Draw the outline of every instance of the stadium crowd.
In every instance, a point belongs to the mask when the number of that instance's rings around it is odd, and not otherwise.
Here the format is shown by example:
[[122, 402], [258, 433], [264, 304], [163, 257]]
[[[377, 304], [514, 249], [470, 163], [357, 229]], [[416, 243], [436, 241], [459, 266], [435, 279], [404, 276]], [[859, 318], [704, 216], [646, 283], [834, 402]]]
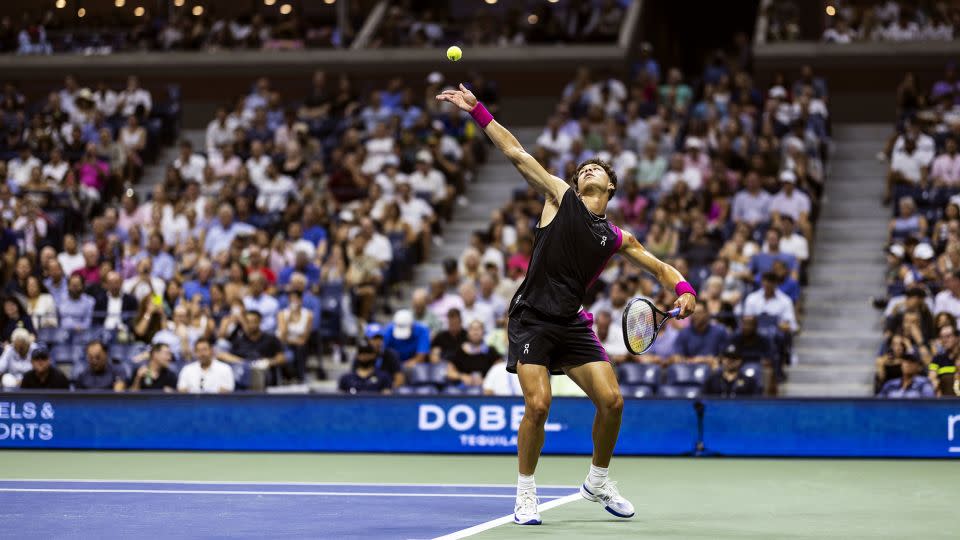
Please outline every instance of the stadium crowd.
[[[100, 107], [98, 100], [86, 103], [87, 90], [68, 77], [62, 90], [50, 94], [51, 111], [33, 117], [3, 164], [3, 303], [0, 368], [6, 386], [63, 383], [50, 378], [49, 362], [61, 369], [75, 389], [197, 388], [217, 392], [231, 385], [210, 382], [230, 370], [237, 388], [257, 388], [306, 379], [309, 359], [353, 336], [391, 301], [394, 284], [409, 278], [412, 265], [425, 258], [434, 244], [442, 242], [442, 225], [466, 200], [460, 195], [482, 152], [476, 130], [460, 114], [432, 100], [442, 81], [431, 73], [427, 94], [416, 95], [398, 79], [362, 97], [347, 77], [330, 78], [318, 70], [301, 96], [286, 101], [262, 78], [210, 120], [201, 149], [184, 139], [147, 201], [140, 201], [134, 188], [108, 189], [121, 178], [96, 146], [111, 134], [108, 125], [99, 129], [96, 120], [56, 123], [63, 97], [72, 98], [75, 108]], [[125, 116], [127, 106], [140, 110], [119, 94], [120, 140], [138, 115]], [[67, 212], [54, 203], [73, 194], [77, 204]], [[72, 167], [66, 160], [73, 147], [83, 150]], [[179, 384], [170, 384], [179, 371]]]
[[293, 10], [287, 13], [279, 12], [280, 6], [265, 7], [234, 17], [218, 16], [215, 4], [209, 4], [198, 12], [190, 12], [197, 7], [183, 3], [173, 4], [162, 14], [153, 13], [140, 6], [115, 6], [110, 1], [108, 6], [87, 6], [84, 17], [78, 17], [75, 9], [49, 9], [39, 13], [24, 13], [19, 16], [5, 15], [0, 18], [0, 53], [13, 53], [21, 55], [45, 55], [57, 53], [102, 54], [129, 51], [208, 51], [246, 49], [291, 50], [349, 46], [366, 13], [357, 2], [352, 2], [347, 26], [343, 29], [336, 25], [335, 7], [323, 4], [304, 12]]
[[[953, 1], [924, 2], [885, 0], [845, 0], [830, 3], [826, 11], [825, 22], [820, 40], [829, 43], [846, 44], [855, 42], [945, 40], [954, 40], [954, 30], [960, 22], [960, 3]], [[803, 39], [806, 33], [801, 24], [800, 10], [805, 4], [791, 0], [775, 0], [769, 4], [765, 13], [767, 20], [766, 41], [795, 41]]]
[[878, 157], [889, 161], [887, 181], [887, 202], [893, 205], [893, 215], [889, 224], [885, 295], [875, 299], [875, 307], [885, 310], [884, 339], [876, 360], [876, 391], [886, 397], [960, 396], [960, 380], [954, 376], [960, 363], [957, 320], [960, 315], [960, 158], [957, 154], [960, 134], [960, 92], [954, 65], [947, 65], [942, 77], [927, 92], [918, 89], [912, 74], [907, 74], [898, 89], [898, 120], [895, 133]]
[[458, 43], [468, 46], [517, 46], [529, 44], [588, 43], [611, 43], [616, 41], [630, 0], [563, 0], [548, 3], [539, 1], [505, 2], [502, 10], [495, 1], [475, 7], [442, 0], [404, 0], [391, 6], [371, 43], [371, 47], [430, 47]]
[[[570, 179], [579, 161], [597, 155], [613, 164], [620, 182], [610, 208], [610, 219], [634, 232], [651, 252], [677, 267], [698, 290], [701, 305], [692, 319], [669, 322], [649, 353], [639, 358], [627, 354], [619, 320], [629, 298], [646, 295], [663, 308], [673, 302], [673, 292], [662, 290], [654, 280], [616, 258], [608, 265], [585, 307], [595, 315], [595, 331], [618, 368], [625, 391], [631, 395], [696, 395], [703, 391], [729, 396], [773, 391], [790, 360], [792, 335], [799, 330], [797, 310], [809, 255], [812, 225], [816, 217], [829, 138], [826, 83], [806, 67], [792, 85], [782, 77], [764, 91], [754, 86], [749, 74], [720, 55], [690, 84], [678, 69], [669, 69], [663, 78], [658, 63], [648, 55], [627, 82], [580, 69], [530, 152], [553, 174]], [[504, 207], [494, 212], [487, 227], [476, 231], [460, 259], [445, 262], [445, 277], [414, 293], [412, 310], [398, 312], [391, 326], [370, 329], [371, 336], [385, 336], [382, 346], [374, 342], [372, 356], [385, 347], [400, 353], [386, 364], [408, 367], [409, 376], [400, 391], [430, 393], [441, 387], [461, 391], [514, 394], [520, 391], [514, 376], [507, 375], [502, 357], [506, 344], [506, 307], [523, 278], [532, 253], [532, 232], [542, 208], [542, 200], [532, 189], [520, 189]], [[388, 372], [375, 375], [378, 381], [393, 381]]]

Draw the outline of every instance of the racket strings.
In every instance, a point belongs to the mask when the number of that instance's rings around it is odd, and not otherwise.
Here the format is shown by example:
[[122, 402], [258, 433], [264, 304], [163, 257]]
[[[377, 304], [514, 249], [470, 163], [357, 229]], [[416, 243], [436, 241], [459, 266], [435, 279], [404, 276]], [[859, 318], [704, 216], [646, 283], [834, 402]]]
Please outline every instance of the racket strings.
[[654, 312], [648, 304], [644, 302], [634, 302], [628, 308], [626, 319], [626, 335], [630, 349], [636, 354], [644, 352], [650, 347], [656, 335], [657, 325]]

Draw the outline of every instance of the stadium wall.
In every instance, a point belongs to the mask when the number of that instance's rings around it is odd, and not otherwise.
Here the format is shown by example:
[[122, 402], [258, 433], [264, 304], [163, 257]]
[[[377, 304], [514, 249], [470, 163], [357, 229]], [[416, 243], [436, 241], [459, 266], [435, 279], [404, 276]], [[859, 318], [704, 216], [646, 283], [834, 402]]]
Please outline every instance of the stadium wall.
[[[518, 398], [249, 395], [202, 396], [170, 394], [46, 393], [0, 393], [0, 448], [367, 452], [514, 453], [516, 432], [524, 409]], [[754, 399], [750, 400], [627, 400], [618, 451], [622, 455], [688, 455], [698, 453], [727, 456], [960, 458], [960, 402], [928, 400], [923, 401]], [[556, 398], [551, 409], [544, 452], [551, 454], [591, 454], [592, 403], [582, 398]], [[698, 448], [698, 408], [702, 409], [702, 448]]]

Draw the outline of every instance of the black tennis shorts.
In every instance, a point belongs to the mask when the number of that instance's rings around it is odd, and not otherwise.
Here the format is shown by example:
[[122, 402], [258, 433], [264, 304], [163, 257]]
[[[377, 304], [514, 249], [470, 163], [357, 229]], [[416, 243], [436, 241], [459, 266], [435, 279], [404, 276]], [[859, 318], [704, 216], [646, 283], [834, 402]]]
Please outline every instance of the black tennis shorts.
[[547, 367], [551, 374], [564, 374], [563, 368], [577, 366], [591, 362], [604, 361], [609, 362], [609, 357], [592, 329], [593, 317], [591, 313], [582, 311], [570, 319], [562, 320], [547, 317], [526, 306], [521, 305], [511, 315], [508, 322], [508, 335], [509, 339], [507, 369], [510, 373], [516, 373], [518, 363], [542, 365]]

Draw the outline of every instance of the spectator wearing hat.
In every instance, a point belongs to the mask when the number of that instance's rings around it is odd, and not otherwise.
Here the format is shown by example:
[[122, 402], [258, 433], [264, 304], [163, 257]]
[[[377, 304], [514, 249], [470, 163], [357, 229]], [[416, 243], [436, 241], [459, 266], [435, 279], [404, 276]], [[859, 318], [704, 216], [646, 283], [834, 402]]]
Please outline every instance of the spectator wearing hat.
[[376, 353], [376, 358], [375, 367], [389, 374], [393, 379], [393, 387], [401, 386], [405, 380], [402, 365], [396, 352], [384, 346], [384, 326], [378, 323], [370, 323], [366, 326], [364, 335], [367, 343], [373, 347]]
[[401, 363], [407, 366], [417, 363], [426, 361], [430, 350], [430, 337], [428, 328], [422, 324], [414, 322], [412, 310], [402, 309], [395, 314], [392, 322], [384, 329], [384, 347], [392, 349], [396, 352]]
[[909, 264], [905, 265], [903, 278], [904, 285], [908, 287], [912, 285], [923, 286], [939, 286], [940, 278], [935, 262], [935, 252], [931, 245], [925, 242], [921, 242], [915, 246], [912, 253], [913, 257], [913, 264]]
[[886, 382], [878, 393], [878, 397], [887, 398], [916, 398], [935, 397], [934, 388], [930, 381], [921, 375], [922, 363], [919, 357], [915, 353], [909, 352], [903, 355], [901, 364], [902, 376]]
[[30, 358], [31, 369], [24, 374], [20, 384], [20, 389], [34, 389], [67, 390], [70, 386], [70, 381], [63, 372], [56, 368], [52, 368], [50, 358], [49, 352], [45, 346], [37, 346], [33, 351]]
[[376, 393], [389, 394], [393, 385], [393, 377], [385, 371], [377, 368], [377, 354], [375, 348], [368, 343], [362, 343], [358, 348], [353, 367], [351, 371], [341, 376], [338, 387], [341, 392], [352, 394], [369, 393]]
[[415, 170], [407, 177], [414, 193], [418, 197], [429, 201], [438, 212], [443, 213], [441, 209], [449, 197], [445, 179], [442, 173], [433, 166], [433, 157], [429, 150], [419, 150], [416, 155]]
[[797, 223], [802, 225], [808, 223], [809, 216], [812, 206], [810, 198], [807, 194], [796, 188], [797, 176], [792, 170], [784, 170], [779, 177], [781, 184], [781, 190], [771, 198], [769, 208], [772, 216], [779, 216], [783, 215], [790, 216]]
[[685, 152], [684, 158], [685, 164], [685, 168], [696, 168], [700, 173], [702, 178], [708, 178], [712, 173], [709, 154], [705, 151], [703, 140], [698, 137], [688, 136], [685, 142]]
[[743, 361], [740, 350], [732, 343], [724, 348], [720, 354], [721, 369], [712, 373], [706, 380], [703, 391], [704, 395], [726, 398], [734, 398], [755, 395], [759, 392], [755, 379], [746, 377], [740, 372]]

